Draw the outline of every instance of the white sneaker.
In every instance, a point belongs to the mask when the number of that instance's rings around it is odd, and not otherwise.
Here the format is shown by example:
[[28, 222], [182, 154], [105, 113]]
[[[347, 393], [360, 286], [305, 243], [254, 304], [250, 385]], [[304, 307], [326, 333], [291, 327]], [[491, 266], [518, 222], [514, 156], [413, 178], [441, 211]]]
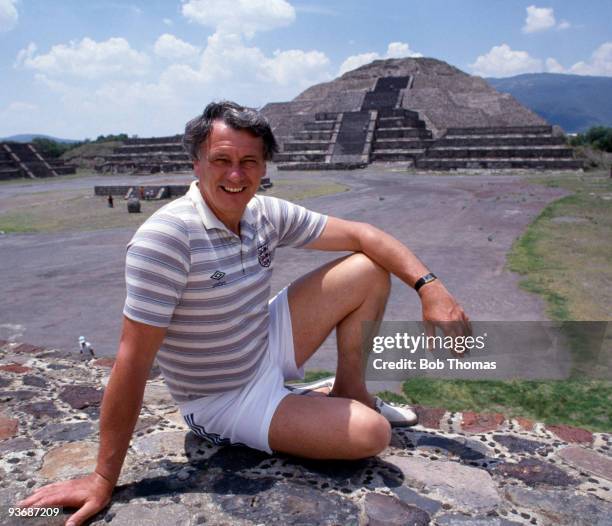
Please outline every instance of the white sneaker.
[[290, 390], [294, 394], [305, 395], [313, 391], [325, 388], [329, 388], [330, 392], [333, 387], [335, 379], [335, 377], [330, 377], [322, 379], [311, 382], [296, 384], [285, 384], [285, 387]]
[[[375, 410], [387, 419], [390, 423], [392, 427], [403, 427], [415, 425], [418, 421], [418, 417], [414, 411], [408, 406], [398, 406], [385, 402], [380, 397], [375, 397]], [[330, 392], [333, 387], [336, 377], [331, 377], [307, 383], [297, 384], [290, 384], [284, 385], [295, 394], [304, 395], [316, 390], [324, 388], [329, 388]]]
[[409, 406], [398, 406], [385, 402], [380, 397], [375, 397], [375, 410], [378, 412], [388, 420], [392, 427], [402, 427], [415, 425], [419, 419], [417, 415]]

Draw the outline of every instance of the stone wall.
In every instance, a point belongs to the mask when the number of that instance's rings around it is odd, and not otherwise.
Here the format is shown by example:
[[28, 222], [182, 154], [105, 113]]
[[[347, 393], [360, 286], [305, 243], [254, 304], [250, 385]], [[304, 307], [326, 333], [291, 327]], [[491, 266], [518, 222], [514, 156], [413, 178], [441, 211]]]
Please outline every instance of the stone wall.
[[189, 185], [103, 185], [101, 186], [94, 186], [94, 195], [99, 196], [115, 195], [125, 197], [130, 189], [139, 189], [142, 187], [144, 192], [151, 191], [156, 193], [162, 188], [166, 188], [165, 198], [175, 197], [184, 195], [189, 190]]
[[[303, 525], [428, 525], [454, 526], [499, 525], [608, 525], [612, 516], [612, 436], [561, 425], [545, 425], [521, 418], [508, 419], [500, 414], [458, 413], [439, 408], [416, 407], [421, 423], [413, 428], [395, 429], [390, 446], [379, 457], [353, 462], [307, 461], [281, 455], [272, 456], [245, 448], [213, 446], [188, 432], [155, 367], [146, 388], [143, 406], [121, 477], [110, 505], [89, 522], [96, 525], [254, 525], [258, 524]], [[40, 485], [84, 474], [93, 469], [97, 447], [99, 407], [113, 359], [79, 360], [78, 350], [72, 353], [0, 341], [0, 524], [63, 525], [67, 515], [49, 519], [9, 517], [8, 508]]]

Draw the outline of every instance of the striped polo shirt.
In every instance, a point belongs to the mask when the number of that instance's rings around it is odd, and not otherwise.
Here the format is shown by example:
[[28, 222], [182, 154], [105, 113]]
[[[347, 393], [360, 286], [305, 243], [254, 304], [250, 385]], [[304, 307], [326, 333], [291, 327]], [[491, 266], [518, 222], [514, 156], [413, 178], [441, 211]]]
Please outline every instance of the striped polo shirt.
[[252, 378], [267, 349], [268, 339], [270, 282], [276, 248], [284, 246], [300, 247], [316, 239], [324, 229], [327, 217], [281, 199], [256, 195], [249, 202], [240, 222], [240, 236], [233, 233], [218, 219], [206, 204], [195, 180], [186, 195], [161, 208], [140, 227], [128, 245], [126, 260], [126, 277], [127, 295], [123, 312], [126, 317], [141, 323], [167, 328], [167, 333], [157, 356], [160, 369], [174, 399], [180, 404], [196, 399], [241, 387]]

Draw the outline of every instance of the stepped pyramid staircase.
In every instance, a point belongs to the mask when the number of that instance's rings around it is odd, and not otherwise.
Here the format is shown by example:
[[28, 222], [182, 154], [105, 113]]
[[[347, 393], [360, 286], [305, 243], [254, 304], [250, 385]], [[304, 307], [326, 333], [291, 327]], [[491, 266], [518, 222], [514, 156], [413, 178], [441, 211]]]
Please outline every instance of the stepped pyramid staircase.
[[27, 143], [0, 143], [0, 180], [24, 178], [43, 178], [76, 173], [76, 166], [69, 164], [65, 164], [63, 160], [46, 158], [38, 152], [33, 144]]
[[359, 111], [334, 113], [330, 112], [316, 113], [314, 121], [306, 122], [303, 129], [282, 141], [282, 150], [274, 158], [280, 170], [303, 169], [346, 169], [363, 167], [373, 160], [390, 161], [413, 161], [415, 155], [421, 154], [431, 140], [432, 135], [416, 112], [398, 108], [402, 89], [409, 87], [413, 77], [384, 77], [377, 80], [374, 90], [366, 93]]
[[551, 126], [449, 128], [443, 136], [434, 140], [432, 134], [416, 111], [401, 108], [402, 90], [411, 88], [413, 77], [379, 77], [373, 91], [366, 93], [359, 111], [335, 113], [329, 112], [315, 114], [315, 120], [304, 123], [304, 129], [281, 141], [283, 150], [274, 157], [279, 170], [309, 170], [360, 168], [371, 162], [403, 162], [421, 169], [445, 170], [456, 169], [494, 169], [517, 168], [554, 169], [582, 169], [582, 162], [573, 158], [573, 151], [566, 146], [564, 137], [554, 135]]
[[115, 149], [112, 155], [107, 156], [103, 164], [96, 166], [97, 171], [108, 173], [119, 173], [142, 174], [161, 173], [179, 171], [192, 171], [192, 164], [182, 145], [182, 135], [177, 136], [150, 138], [141, 138], [129, 139], [121, 146]]

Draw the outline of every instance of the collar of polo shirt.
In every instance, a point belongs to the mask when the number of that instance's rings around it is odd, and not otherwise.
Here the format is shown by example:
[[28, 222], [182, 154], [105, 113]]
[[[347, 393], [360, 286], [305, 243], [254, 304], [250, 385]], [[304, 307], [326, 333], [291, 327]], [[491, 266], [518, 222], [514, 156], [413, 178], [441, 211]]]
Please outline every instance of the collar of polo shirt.
[[[235, 235], [227, 226], [222, 223], [212, 211], [204, 200], [199, 188], [198, 181], [193, 181], [191, 184], [187, 194], [193, 203], [206, 229], [219, 229]], [[249, 224], [254, 228], [254, 217], [250, 207], [252, 206], [253, 198], [245, 209], [241, 221]], [[245, 230], [245, 234], [249, 237], [253, 236], [249, 230]]]

